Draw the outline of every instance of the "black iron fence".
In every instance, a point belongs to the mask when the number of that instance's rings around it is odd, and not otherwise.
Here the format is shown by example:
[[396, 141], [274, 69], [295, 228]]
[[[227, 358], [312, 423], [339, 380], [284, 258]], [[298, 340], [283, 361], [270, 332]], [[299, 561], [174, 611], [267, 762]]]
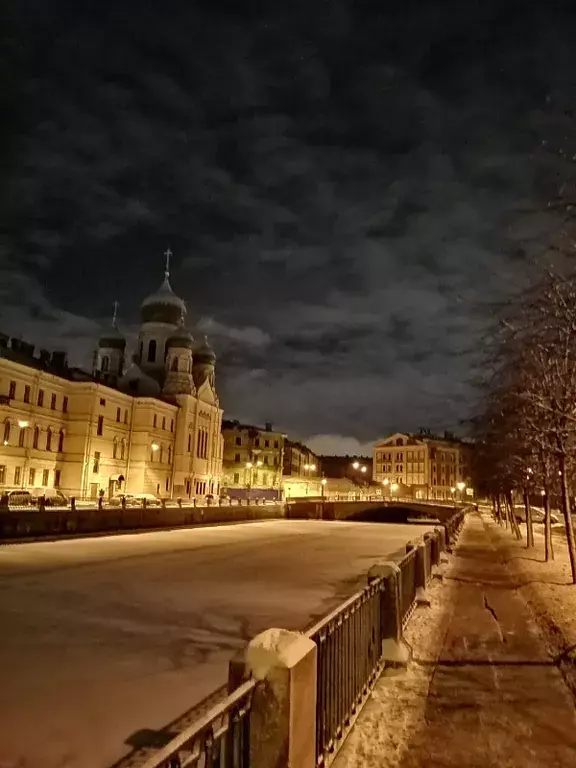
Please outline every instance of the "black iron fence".
[[402, 625], [405, 626], [412, 613], [416, 603], [416, 590], [417, 586], [416, 577], [416, 549], [412, 548], [400, 561], [398, 564], [400, 571], [400, 613]]
[[253, 679], [244, 683], [209, 711], [197, 722], [182, 732], [143, 764], [141, 768], [229, 768], [250, 768], [250, 718], [253, 695], [257, 684]]
[[308, 635], [317, 645], [316, 755], [318, 767], [325, 764], [327, 756], [333, 753], [346, 728], [360, 709], [382, 668], [382, 650], [383, 628], [382, 601], [383, 579], [378, 579], [349, 599], [340, 607], [309, 630]]

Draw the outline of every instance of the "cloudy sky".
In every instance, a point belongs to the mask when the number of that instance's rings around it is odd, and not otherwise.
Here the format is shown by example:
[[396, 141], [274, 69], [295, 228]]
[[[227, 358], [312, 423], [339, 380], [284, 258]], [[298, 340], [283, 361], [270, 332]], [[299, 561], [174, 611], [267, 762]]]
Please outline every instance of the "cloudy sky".
[[73, 360], [85, 364], [117, 298], [123, 327], [130, 335], [137, 329], [139, 303], [161, 282], [165, 247], [174, 249], [172, 285], [188, 304], [190, 324], [208, 332], [219, 355], [218, 384], [227, 415], [254, 422], [269, 421], [325, 450], [352, 451], [393, 429], [454, 428], [474, 407], [470, 368], [482, 340], [484, 306], [523, 280], [525, 243], [543, 228], [539, 215], [547, 194], [541, 149], [574, 73], [573, 20], [550, 2], [540, 9], [528, 2], [402, 2], [389, 11], [368, 0], [287, 2], [113, 0], [14, 0], [2, 27], [6, 52], [0, 82], [7, 119], [2, 145], [0, 276], [1, 328], [43, 345], [68, 348]]

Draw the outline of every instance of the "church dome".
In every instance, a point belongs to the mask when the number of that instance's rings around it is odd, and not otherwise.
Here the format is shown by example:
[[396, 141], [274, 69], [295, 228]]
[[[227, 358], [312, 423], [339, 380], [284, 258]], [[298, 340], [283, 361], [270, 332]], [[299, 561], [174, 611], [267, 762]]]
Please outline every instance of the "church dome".
[[109, 348], [124, 351], [126, 347], [126, 338], [114, 327], [109, 333], [105, 333], [99, 340], [98, 344], [100, 348]]
[[167, 347], [175, 347], [186, 348], [192, 350], [194, 346], [194, 340], [192, 334], [183, 326], [167, 340]]
[[159, 397], [161, 394], [161, 388], [157, 381], [150, 376], [143, 372], [137, 364], [133, 363], [120, 380], [118, 386], [120, 390], [125, 392], [134, 396], [149, 397]]
[[186, 307], [184, 301], [177, 296], [173, 291], [169, 281], [167, 272], [165, 278], [159, 289], [150, 295], [142, 302], [141, 309], [141, 316], [142, 322], [159, 322], [177, 325], [181, 323], [186, 313]]
[[206, 336], [204, 336], [203, 342], [199, 346], [194, 349], [193, 357], [195, 362], [202, 363], [207, 363], [214, 364], [216, 361], [216, 355]]

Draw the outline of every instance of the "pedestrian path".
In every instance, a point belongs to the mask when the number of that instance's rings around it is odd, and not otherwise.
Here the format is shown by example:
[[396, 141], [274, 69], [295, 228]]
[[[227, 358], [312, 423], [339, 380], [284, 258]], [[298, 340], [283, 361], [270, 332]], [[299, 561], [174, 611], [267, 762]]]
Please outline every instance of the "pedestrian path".
[[[545, 638], [536, 623], [528, 606], [518, 592], [518, 579], [506, 565], [510, 534], [504, 531], [486, 515], [473, 514], [468, 519], [446, 574], [445, 584], [435, 588], [439, 595], [436, 608], [430, 613], [430, 622], [440, 623], [443, 635], [435, 654], [430, 654], [426, 630], [413, 639], [414, 666], [426, 671], [426, 686], [411, 685], [414, 695], [421, 697], [421, 715], [415, 718], [400, 746], [390, 755], [390, 738], [377, 738], [378, 726], [370, 709], [362, 713], [350, 737], [351, 743], [364, 743], [361, 750], [344, 748], [335, 763], [335, 768], [374, 768], [378, 766], [462, 768], [466, 767], [547, 768], [576, 766], [576, 706], [559, 667], [548, 651]], [[399, 685], [408, 709], [419, 709], [410, 700], [410, 692], [406, 684], [383, 679], [382, 685]], [[388, 716], [383, 707], [379, 717]]]

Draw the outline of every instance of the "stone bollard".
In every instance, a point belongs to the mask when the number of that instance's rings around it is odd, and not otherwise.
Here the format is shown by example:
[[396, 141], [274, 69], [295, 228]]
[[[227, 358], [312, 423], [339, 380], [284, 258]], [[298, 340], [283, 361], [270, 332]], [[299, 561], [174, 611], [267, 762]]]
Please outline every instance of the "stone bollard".
[[161, 500], [161, 508], [165, 510], [166, 508], [166, 500], [167, 499], [163, 498]]
[[142, 506], [143, 510], [146, 510], [147, 508], [147, 499], [144, 497], [142, 500]]
[[180, 496], [177, 500], [177, 504], [180, 509], [182, 508], [182, 499]]
[[75, 512], [76, 510], [76, 499], [73, 495], [70, 499], [70, 507], [72, 512]]
[[382, 649], [383, 659], [387, 665], [397, 667], [406, 667], [411, 659], [411, 651], [403, 639], [400, 594], [400, 582], [401, 574], [399, 566], [393, 562], [382, 562], [372, 566], [368, 573], [368, 582], [370, 583], [380, 578], [385, 580], [382, 599]]
[[126, 498], [127, 497], [123, 496], [121, 498], [121, 508], [124, 512], [126, 509]]
[[39, 499], [39, 511], [41, 512], [45, 512], [46, 510], [46, 500], [44, 496], [40, 496]]
[[422, 606], [430, 606], [430, 601], [427, 594], [428, 554], [427, 548], [425, 542], [419, 542], [416, 548], [415, 569], [416, 591], [416, 604]]
[[256, 688], [252, 702], [250, 722], [250, 768], [268, 768], [272, 766], [296, 768], [315, 768], [316, 710], [317, 670], [316, 665], [317, 651], [315, 643], [303, 634], [280, 629], [269, 629], [256, 637], [250, 642], [245, 652], [246, 674], [265, 684]]
[[99, 496], [97, 502], [97, 506], [98, 510], [102, 510], [103, 508], [103, 497], [101, 496]]

